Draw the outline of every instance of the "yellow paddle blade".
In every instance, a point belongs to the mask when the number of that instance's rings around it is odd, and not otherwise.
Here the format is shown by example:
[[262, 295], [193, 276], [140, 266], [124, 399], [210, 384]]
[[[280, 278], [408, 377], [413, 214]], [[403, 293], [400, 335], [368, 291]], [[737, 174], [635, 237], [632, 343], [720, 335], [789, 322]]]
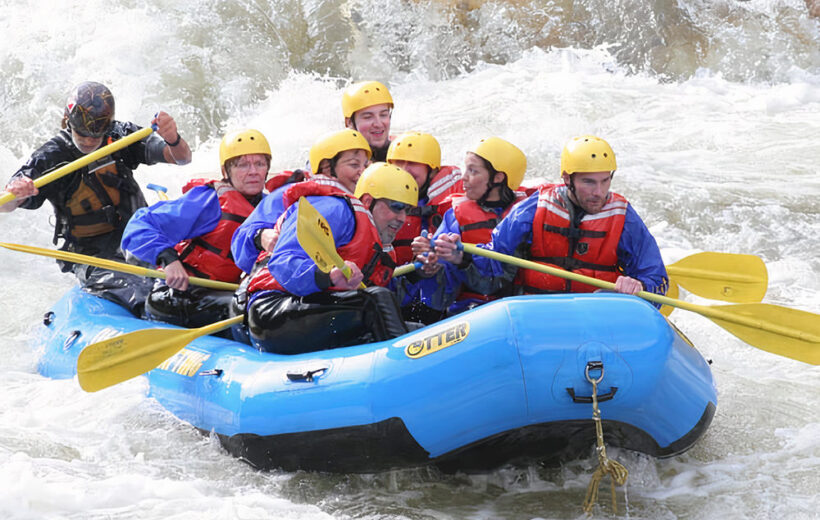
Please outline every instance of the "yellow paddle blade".
[[[722, 319], [718, 313], [707, 317], [743, 341], [765, 351], [814, 365], [820, 364], [820, 316], [809, 312], [768, 304], [755, 303], [712, 307], [712, 309], [722, 311], [733, 316], [731, 320]], [[743, 318], [750, 321], [738, 319]]]
[[[815, 365], [820, 364], [820, 315], [768, 304], [754, 303], [725, 306], [708, 307], [669, 297], [643, 291], [636, 294], [646, 300], [698, 313], [710, 319], [748, 344], [766, 351]], [[462, 243], [464, 251], [472, 254], [486, 257], [563, 278], [610, 290], [614, 289], [615, 284], [531, 261], [480, 248], [473, 244]]]
[[[331, 228], [326, 220], [305, 197], [299, 197], [297, 213], [297, 240], [306, 253], [310, 256], [321, 271], [328, 273], [335, 266], [341, 270], [347, 279], [351, 278], [351, 270], [337, 252]], [[360, 287], [365, 288], [363, 282]]]
[[302, 247], [314, 261], [319, 269], [324, 272], [330, 272], [334, 265], [340, 269], [344, 269], [345, 265], [343, 261], [336, 250], [334, 238], [330, 226], [324, 217], [309, 203], [305, 197], [301, 197], [298, 202], [297, 221], [297, 239]]
[[79, 355], [77, 363], [77, 372], [80, 385], [86, 392], [94, 392], [122, 382], [150, 371], [172, 356], [196, 338], [213, 333], [241, 322], [245, 316], [241, 315], [195, 329], [148, 329], [129, 333], [86, 346]]
[[[667, 291], [666, 296], [670, 298], [677, 299], [679, 298], [679, 290], [678, 286], [673, 279], [670, 279], [669, 286]], [[661, 313], [667, 318], [674, 310], [676, 308], [668, 305], [663, 305], [660, 310]]]
[[759, 257], [752, 255], [709, 252], [703, 252], [686, 257], [667, 267], [668, 275], [679, 285], [693, 294], [706, 298], [738, 303], [751, 303], [760, 302], [766, 294], [768, 283], [767, 269], [764, 263]]
[[[38, 188], [62, 177], [97, 160], [125, 147], [150, 135], [154, 130], [150, 127], [146, 127], [123, 138], [113, 142], [105, 146], [55, 170], [39, 177], [33, 181], [34, 186]], [[12, 193], [8, 192], [0, 196], [0, 207], [16, 198]]]
[[[161, 271], [125, 263], [81, 254], [10, 243], [0, 243], [0, 246], [15, 251], [53, 258], [69, 262], [86, 265], [90, 265], [114, 271], [123, 272], [145, 277], [165, 279], [166, 275]], [[237, 284], [196, 277], [189, 277], [189, 283], [209, 288], [226, 291], [234, 291], [239, 288]]]

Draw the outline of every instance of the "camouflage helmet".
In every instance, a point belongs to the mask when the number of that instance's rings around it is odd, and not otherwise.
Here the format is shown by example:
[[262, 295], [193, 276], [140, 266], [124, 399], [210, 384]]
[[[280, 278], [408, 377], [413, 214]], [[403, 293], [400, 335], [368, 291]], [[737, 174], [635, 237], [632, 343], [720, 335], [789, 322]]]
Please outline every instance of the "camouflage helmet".
[[73, 88], [67, 100], [64, 113], [64, 119], [69, 129], [84, 137], [102, 137], [109, 129], [113, 121], [115, 109], [115, 104], [113, 96], [107, 87], [97, 82], [84, 82]]

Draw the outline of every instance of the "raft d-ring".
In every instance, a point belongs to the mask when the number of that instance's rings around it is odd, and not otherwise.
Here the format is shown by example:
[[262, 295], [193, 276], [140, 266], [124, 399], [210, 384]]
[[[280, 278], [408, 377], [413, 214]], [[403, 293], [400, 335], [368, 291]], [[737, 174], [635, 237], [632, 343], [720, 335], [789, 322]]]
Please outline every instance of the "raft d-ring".
[[82, 334], [80, 330], [74, 330], [66, 339], [63, 346], [64, 352], [70, 349], [81, 335]]
[[[591, 383], [598, 384], [603, 380], [604, 376], [604, 367], [602, 361], [589, 361], [585, 368], [585, 376], [587, 380]], [[597, 379], [593, 379], [590, 375], [590, 370], [600, 370], [600, 375]]]

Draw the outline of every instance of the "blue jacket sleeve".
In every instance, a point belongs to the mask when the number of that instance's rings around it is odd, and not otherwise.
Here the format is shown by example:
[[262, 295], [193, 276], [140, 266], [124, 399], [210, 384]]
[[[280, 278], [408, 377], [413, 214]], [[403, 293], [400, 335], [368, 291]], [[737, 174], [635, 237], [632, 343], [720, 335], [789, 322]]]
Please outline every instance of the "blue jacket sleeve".
[[[320, 286], [317, 281], [328, 275], [320, 272], [315, 263], [299, 244], [296, 233], [298, 203], [288, 208], [286, 219], [283, 223], [278, 241], [268, 262], [268, 268], [273, 276], [291, 295], [302, 296], [322, 291], [327, 287]], [[347, 202], [338, 197], [328, 196], [311, 196], [307, 199], [327, 221], [331, 228], [336, 246], [340, 247], [350, 242], [355, 231], [355, 217]]]
[[163, 251], [174, 246], [182, 240], [198, 237], [215, 229], [221, 218], [222, 211], [216, 191], [207, 186], [197, 186], [177, 199], [158, 202], [150, 207], [138, 209], [127, 224], [123, 234], [121, 247], [143, 261], [156, 264], [158, 255]]
[[266, 195], [244, 222], [235, 230], [231, 243], [231, 251], [236, 265], [246, 273], [250, 272], [260, 252], [254, 241], [254, 235], [259, 229], [273, 228], [277, 220], [284, 212], [284, 205], [282, 195], [283, 191], [292, 185], [285, 185]]
[[627, 209], [623, 231], [618, 245], [617, 256], [625, 275], [637, 279], [643, 283], [646, 291], [658, 294], [665, 294], [668, 288], [668, 278], [657, 243], [642, 220], [630, 204]]

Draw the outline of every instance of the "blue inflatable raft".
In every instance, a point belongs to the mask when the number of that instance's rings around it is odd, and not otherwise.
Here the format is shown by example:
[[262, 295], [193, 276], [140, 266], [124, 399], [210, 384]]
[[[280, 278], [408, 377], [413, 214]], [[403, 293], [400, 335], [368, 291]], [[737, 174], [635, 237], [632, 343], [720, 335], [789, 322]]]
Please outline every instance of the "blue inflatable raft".
[[[653, 306], [636, 297], [602, 293], [588, 295], [523, 296], [503, 299], [389, 341], [290, 356], [260, 352], [247, 345], [216, 337], [201, 337], [147, 375], [150, 395], [175, 415], [205, 433], [214, 432], [229, 452], [257, 467], [348, 472], [367, 472], [433, 463], [446, 471], [482, 471], [508, 463], [559, 460], [591, 454], [596, 438], [592, 414], [590, 378], [599, 379], [598, 395], [606, 444], [665, 458], [688, 450], [707, 430], [716, 408], [716, 389], [708, 362]], [[140, 320], [115, 304], [73, 288], [46, 315], [37, 342], [44, 349], [38, 370], [47, 377], [68, 378], [75, 376], [77, 358], [83, 346], [138, 329], [172, 326]]]

